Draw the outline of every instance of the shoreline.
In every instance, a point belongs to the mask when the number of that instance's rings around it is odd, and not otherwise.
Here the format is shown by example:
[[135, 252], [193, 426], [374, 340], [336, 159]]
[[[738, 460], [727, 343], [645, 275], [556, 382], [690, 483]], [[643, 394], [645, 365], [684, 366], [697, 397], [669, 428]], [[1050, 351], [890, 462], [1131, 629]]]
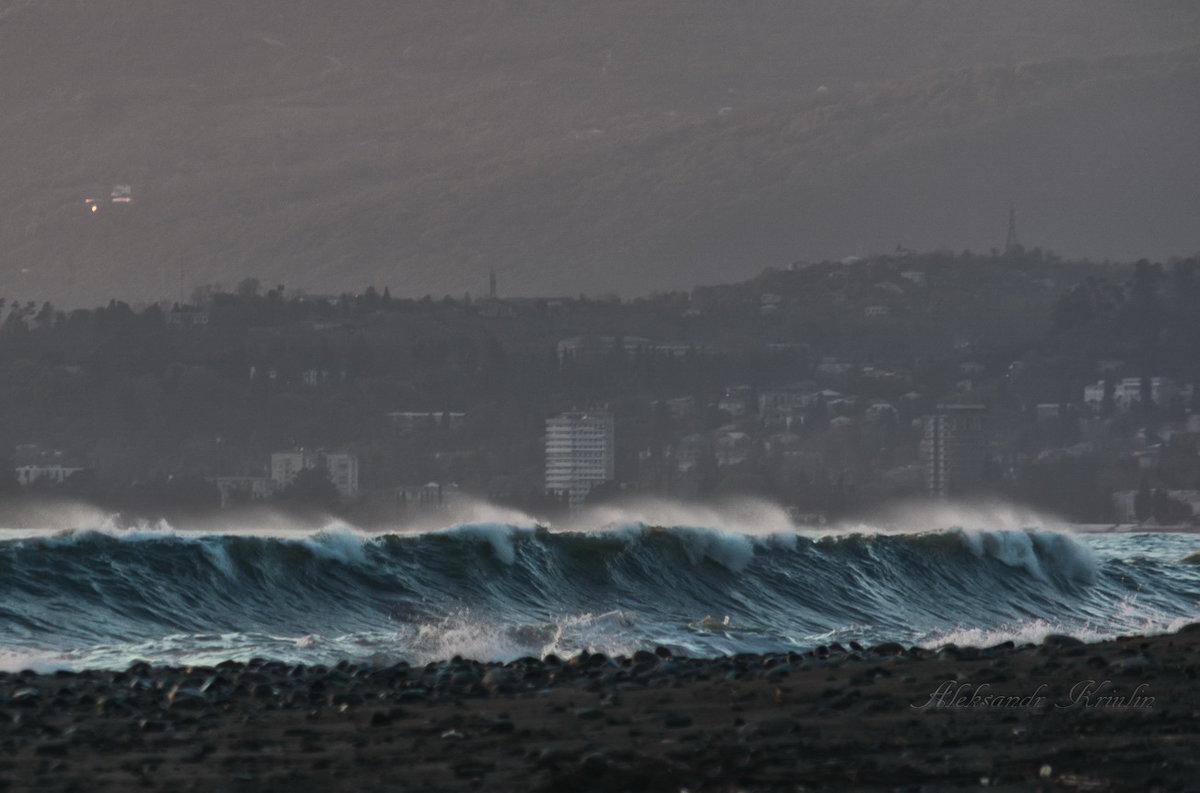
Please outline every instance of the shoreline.
[[612, 790], [931, 790], [985, 787], [1013, 790], [1183, 790], [1196, 776], [1200, 721], [1195, 689], [1200, 663], [1200, 622], [1170, 634], [1125, 637], [1089, 644], [1067, 636], [1049, 636], [1039, 645], [921, 649], [886, 643], [870, 647], [832, 645], [804, 653], [683, 658], [661, 648], [618, 659], [584, 653], [569, 659], [521, 659], [505, 664], [455, 659], [421, 666], [295, 666], [260, 659], [201, 667], [154, 667], [140, 663], [123, 670], [0, 673], [0, 791], [164, 789], [168, 790]]

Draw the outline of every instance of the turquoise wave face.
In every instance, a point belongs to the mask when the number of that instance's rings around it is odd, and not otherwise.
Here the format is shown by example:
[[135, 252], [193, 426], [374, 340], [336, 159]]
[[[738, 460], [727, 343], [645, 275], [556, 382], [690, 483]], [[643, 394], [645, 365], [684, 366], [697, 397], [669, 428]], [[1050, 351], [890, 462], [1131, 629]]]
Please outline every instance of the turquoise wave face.
[[960, 529], [894, 534], [865, 531], [821, 536], [792, 532], [750, 535], [702, 527], [625, 524], [594, 531], [553, 532], [539, 527], [477, 522], [435, 532], [369, 534], [347, 529], [265, 535], [174, 532], [79, 531], [0, 538], [0, 669], [27, 666], [114, 667], [139, 658], [160, 663], [212, 662], [258, 656], [313, 663], [353, 660], [422, 662], [458, 654], [490, 661], [587, 649], [616, 655], [659, 644], [695, 655], [806, 649], [833, 641], [988, 644], [1010, 639], [1035, 641], [1052, 631], [1092, 638], [1170, 630], [1200, 617], [1200, 536]]

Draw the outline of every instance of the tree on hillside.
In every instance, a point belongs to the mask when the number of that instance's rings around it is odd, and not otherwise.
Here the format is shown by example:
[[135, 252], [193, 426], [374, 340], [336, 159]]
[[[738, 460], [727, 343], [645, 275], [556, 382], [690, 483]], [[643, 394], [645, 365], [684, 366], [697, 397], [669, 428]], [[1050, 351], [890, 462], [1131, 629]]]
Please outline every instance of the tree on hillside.
[[236, 294], [241, 298], [245, 300], [249, 300], [257, 297], [262, 283], [256, 278], [248, 277], [239, 282], [236, 288]]
[[320, 465], [300, 471], [278, 495], [278, 501], [287, 506], [317, 510], [336, 511], [340, 505], [340, 496], [324, 465]]

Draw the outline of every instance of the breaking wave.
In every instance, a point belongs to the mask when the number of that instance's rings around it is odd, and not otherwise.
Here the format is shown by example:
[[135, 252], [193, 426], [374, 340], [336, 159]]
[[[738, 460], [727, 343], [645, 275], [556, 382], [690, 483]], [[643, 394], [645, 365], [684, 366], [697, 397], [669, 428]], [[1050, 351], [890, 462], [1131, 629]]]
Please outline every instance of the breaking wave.
[[1093, 535], [1015, 528], [995, 529], [796, 531], [770, 519], [758, 532], [694, 525], [651, 525], [619, 515], [602, 529], [555, 531], [529, 523], [474, 522], [434, 531], [373, 534], [352, 529], [192, 532], [167, 528], [0, 532], [0, 597], [0, 668], [121, 666], [136, 658], [165, 663], [204, 662], [261, 656], [314, 663], [344, 659], [421, 662], [458, 655], [490, 660], [588, 649], [617, 654], [660, 644], [698, 655], [802, 649], [833, 641], [984, 644], [1066, 631], [1087, 638], [1171, 630], [1200, 614], [1200, 537], [1193, 535]]

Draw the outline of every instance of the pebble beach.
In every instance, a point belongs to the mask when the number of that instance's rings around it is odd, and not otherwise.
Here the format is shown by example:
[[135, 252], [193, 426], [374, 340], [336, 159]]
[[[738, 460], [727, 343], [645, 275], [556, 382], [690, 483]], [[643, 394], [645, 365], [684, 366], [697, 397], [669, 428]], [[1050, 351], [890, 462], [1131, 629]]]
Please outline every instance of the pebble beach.
[[420, 666], [294, 665], [260, 659], [201, 667], [164, 667], [138, 663], [121, 670], [0, 673], [0, 791], [377, 791], [558, 790], [769, 791], [824, 790], [936, 791], [980, 788], [1015, 791], [1179, 791], [1200, 789], [1199, 623], [1174, 633], [1087, 644], [1067, 636], [1049, 636], [1040, 644], [925, 649], [897, 644], [832, 644], [804, 653], [685, 658], [659, 647], [616, 658], [594, 653], [486, 664], [460, 658]]

